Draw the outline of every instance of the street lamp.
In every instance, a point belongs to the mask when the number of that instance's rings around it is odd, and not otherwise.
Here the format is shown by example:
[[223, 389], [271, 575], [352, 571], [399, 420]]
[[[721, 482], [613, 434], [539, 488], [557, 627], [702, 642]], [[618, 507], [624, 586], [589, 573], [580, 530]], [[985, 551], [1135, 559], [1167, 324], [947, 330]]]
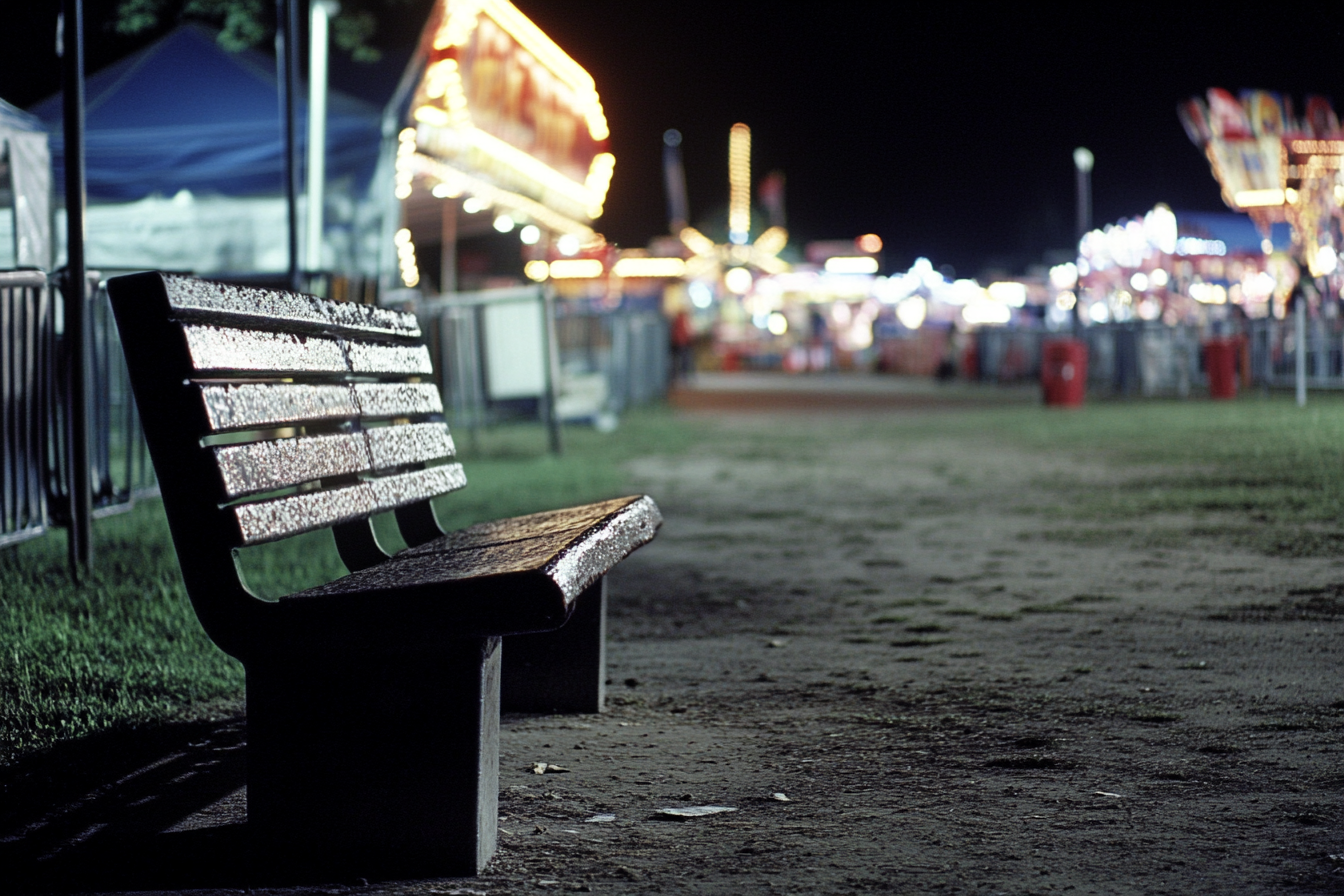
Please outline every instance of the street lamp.
[[1090, 228], [1091, 218], [1091, 199], [1090, 176], [1094, 163], [1094, 154], [1085, 147], [1078, 147], [1073, 152], [1073, 159], [1076, 171], [1076, 237], [1080, 241]]

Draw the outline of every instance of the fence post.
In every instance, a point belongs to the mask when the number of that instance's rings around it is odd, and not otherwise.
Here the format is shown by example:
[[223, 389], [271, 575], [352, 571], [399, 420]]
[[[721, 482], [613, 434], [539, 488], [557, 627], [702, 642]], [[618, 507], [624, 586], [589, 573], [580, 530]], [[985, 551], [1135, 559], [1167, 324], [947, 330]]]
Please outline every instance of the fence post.
[[63, 97], [67, 226], [67, 263], [63, 288], [65, 328], [64, 339], [65, 404], [68, 445], [69, 521], [68, 540], [70, 569], [76, 578], [93, 564], [91, 531], [92, 521], [87, 411], [87, 330], [88, 310], [84, 247], [85, 176], [84, 169], [84, 77], [82, 0], [63, 0], [62, 52], [64, 76]]
[[1306, 301], [1305, 296], [1298, 296], [1295, 305], [1295, 340], [1294, 344], [1295, 362], [1296, 402], [1298, 407], [1305, 406], [1307, 398], [1306, 369]]

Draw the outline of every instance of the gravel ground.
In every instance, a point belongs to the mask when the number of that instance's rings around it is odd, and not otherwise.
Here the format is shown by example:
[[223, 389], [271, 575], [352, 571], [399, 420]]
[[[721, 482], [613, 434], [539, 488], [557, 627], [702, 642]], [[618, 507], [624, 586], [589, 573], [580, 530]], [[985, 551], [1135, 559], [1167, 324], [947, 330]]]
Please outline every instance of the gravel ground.
[[[864, 426], [865, 414], [939, 414], [928, 401], [822, 402], [830, 412], [799, 413], [776, 398], [759, 414], [716, 415], [734, 403], [720, 393], [700, 408], [717, 435], [691, 453], [632, 464], [631, 483], [657, 498], [667, 518], [660, 537], [611, 576], [610, 711], [591, 717], [506, 716], [502, 728], [500, 850], [481, 877], [410, 882], [342, 881], [273, 893], [500, 894], [549, 890], [608, 893], [1344, 893], [1341, 643], [1344, 596], [1340, 560], [1253, 556], [1217, 538], [1170, 538], [1188, 519], [1074, 522], [1034, 507], [1042, 478], [1107, 483], [1118, 473], [1084, 459], [1033, 455], [996, 442], [927, 437], [894, 445]], [[237, 859], [245, 808], [239, 707], [217, 706], [176, 727], [65, 747], [11, 775], [1, 851], [22, 864], [23, 890], [243, 890], [249, 882]], [[670, 817], [660, 810], [700, 806], [732, 809], [692, 818]], [[539, 761], [568, 770], [536, 775]]]

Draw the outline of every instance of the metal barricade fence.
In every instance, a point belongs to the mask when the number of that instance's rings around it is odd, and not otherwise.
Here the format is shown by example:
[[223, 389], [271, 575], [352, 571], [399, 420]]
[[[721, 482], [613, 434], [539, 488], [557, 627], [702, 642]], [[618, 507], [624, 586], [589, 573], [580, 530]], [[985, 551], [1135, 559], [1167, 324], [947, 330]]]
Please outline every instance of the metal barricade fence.
[[[532, 300], [548, 308], [550, 390], [554, 391], [554, 414], [560, 421], [597, 421], [627, 408], [657, 400], [666, 394], [670, 371], [667, 321], [658, 310], [624, 306], [606, 310], [553, 301], [537, 288]], [[416, 312], [433, 356], [446, 407], [456, 426], [471, 429], [516, 415], [518, 403], [499, 399], [492, 373], [490, 317], [485, 308], [502, 303], [524, 301], [524, 290], [507, 290], [456, 294], [421, 302]], [[538, 395], [537, 415], [547, 420], [544, 396]]]
[[[1250, 366], [1255, 382], [1271, 388], [1289, 388], [1295, 385], [1295, 371], [1298, 349], [1294, 320], [1259, 319], [1246, 322], [1246, 333], [1249, 343]], [[1313, 317], [1306, 320], [1306, 384], [1309, 389], [1344, 389], [1344, 319], [1337, 317]]]
[[6, 545], [42, 534], [49, 527], [48, 478], [55, 458], [51, 450], [55, 404], [55, 325], [52, 293], [46, 275], [39, 271], [0, 271], [0, 405], [0, 545]]
[[[0, 547], [43, 534], [49, 527], [69, 524], [68, 435], [62, 358], [65, 351], [62, 302], [57, 298], [56, 277], [36, 271], [0, 271], [0, 429], [3, 475], [0, 479]], [[88, 333], [88, 427], [91, 492], [95, 517], [129, 509], [137, 498], [158, 494], [157, 485], [133, 400], [118, 336], [105, 292], [91, 276]]]
[[[1088, 326], [1077, 335], [1088, 347], [1088, 389], [1093, 395], [1138, 396], [1188, 396], [1192, 387], [1206, 385], [1206, 377], [1202, 370], [1199, 329], [1192, 326], [1168, 326], [1159, 322], [1124, 322]], [[1071, 338], [1069, 332], [1052, 332], [1042, 328], [984, 328], [975, 334], [980, 380], [989, 382], [1020, 383], [1038, 380], [1040, 376], [1041, 343], [1049, 339]]]

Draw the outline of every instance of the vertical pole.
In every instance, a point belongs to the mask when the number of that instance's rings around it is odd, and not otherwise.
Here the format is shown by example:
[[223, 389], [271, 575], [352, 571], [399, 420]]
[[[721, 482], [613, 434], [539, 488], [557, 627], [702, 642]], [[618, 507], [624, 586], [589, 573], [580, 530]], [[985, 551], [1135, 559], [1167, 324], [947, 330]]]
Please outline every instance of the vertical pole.
[[310, 13], [309, 48], [309, 92], [306, 233], [305, 268], [309, 271], [317, 271], [323, 268], [322, 250], [324, 230], [323, 224], [324, 208], [327, 105], [328, 81], [328, 45], [329, 19], [340, 7], [334, 0], [313, 0]]
[[441, 216], [440, 293], [445, 297], [450, 296], [457, 291], [457, 279], [456, 275], [457, 261], [456, 245], [457, 239], [457, 213], [458, 205], [456, 199], [445, 199], [442, 204]]
[[87, 410], [87, 289], [84, 250], [85, 221], [83, 16], [81, 0], [63, 0], [62, 54], [63, 58], [63, 118], [65, 157], [65, 185], [67, 212], [67, 263], [64, 287], [65, 395], [69, 501], [69, 563], [76, 578], [91, 566], [93, 558], [91, 531], [92, 521]]
[[1295, 303], [1295, 367], [1296, 401], [1298, 407], [1305, 406], [1307, 398], [1306, 369], [1306, 294], [1298, 294]]
[[277, 80], [282, 126], [288, 240], [287, 244], [288, 254], [287, 279], [290, 288], [297, 291], [301, 286], [299, 262], [297, 200], [298, 152], [295, 136], [294, 117], [294, 105], [297, 89], [297, 0], [276, 0], [276, 46]]
[[558, 346], [555, 323], [554, 302], [553, 292], [548, 285], [539, 289], [544, 319], [545, 383], [545, 392], [544, 401], [546, 410], [550, 452], [558, 456], [563, 450], [560, 425], [557, 410]]

